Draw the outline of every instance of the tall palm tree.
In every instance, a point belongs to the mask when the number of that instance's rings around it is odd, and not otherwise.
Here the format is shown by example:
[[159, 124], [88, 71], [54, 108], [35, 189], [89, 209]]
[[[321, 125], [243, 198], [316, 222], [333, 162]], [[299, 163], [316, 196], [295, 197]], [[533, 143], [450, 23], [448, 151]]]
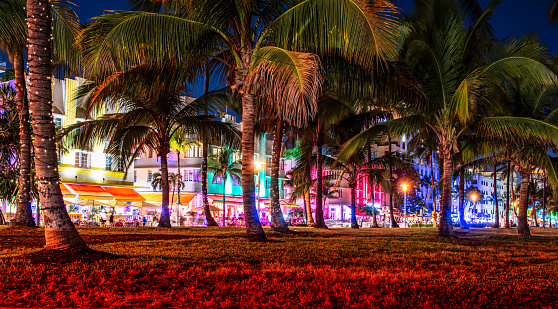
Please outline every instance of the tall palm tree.
[[218, 154], [210, 157], [208, 167], [208, 171], [213, 173], [213, 183], [216, 183], [218, 179], [221, 181], [223, 189], [223, 226], [226, 226], [226, 182], [229, 177], [234, 181], [241, 182], [242, 178], [242, 173], [241, 164], [240, 160], [232, 161], [232, 157], [234, 153], [234, 150], [227, 148], [221, 148]]
[[29, 107], [27, 101], [24, 74], [23, 50], [27, 35], [27, 31], [25, 23], [25, 2], [20, 0], [4, 0], [0, 2], [0, 27], [0, 50], [7, 51], [10, 61], [14, 66], [14, 70], [16, 81], [17, 100], [19, 112], [20, 161], [19, 164], [19, 186], [16, 217], [10, 224], [25, 226], [34, 226], [34, 221], [32, 217], [30, 191], [31, 148], [29, 114]]
[[[233, 91], [242, 101], [243, 195], [248, 239], [265, 242], [266, 238], [260, 224], [255, 205], [254, 168], [254, 106], [257, 96], [264, 96], [276, 103], [276, 108], [285, 120], [296, 125], [305, 123], [315, 111], [320, 79], [318, 58], [311, 53], [324, 52], [341, 54], [351, 60], [373, 67], [395, 51], [393, 37], [397, 29], [397, 11], [389, 1], [367, 2], [365, 6], [354, 0], [315, 0], [297, 1], [273, 0], [269, 1], [249, 0], [244, 1], [212, 0], [174, 1], [161, 1], [162, 7], [147, 1], [136, 1], [137, 8], [148, 7], [151, 11], [164, 13], [140, 12], [121, 12], [97, 17], [84, 32], [81, 41], [87, 51], [85, 57], [90, 76], [110, 74], [117, 70], [131, 68], [146, 61], [161, 65], [168, 63], [171, 58], [186, 63], [200, 55], [221, 61], [218, 70], [228, 83]], [[158, 29], [165, 29], [164, 34]]]
[[123, 166], [127, 170], [135, 158], [149, 150], [156, 150], [161, 166], [162, 209], [159, 227], [171, 227], [169, 209], [168, 155], [170, 151], [170, 141], [179, 129], [190, 136], [199, 136], [202, 130], [210, 132], [212, 136], [221, 136], [224, 141], [233, 142], [238, 132], [231, 125], [215, 120], [212, 116], [202, 116], [203, 109], [212, 107], [198, 101], [189, 103], [183, 98], [184, 85], [188, 78], [187, 71], [161, 71], [155, 68], [144, 66], [112, 76], [100, 84], [93, 82], [80, 89], [80, 95], [89, 93], [86, 109], [89, 114], [106, 108], [119, 112], [105, 115], [96, 119], [82, 122], [68, 127], [65, 132], [70, 135], [71, 146], [79, 148], [92, 147], [93, 144], [108, 141], [108, 154], [115, 158], [114, 163]]
[[[403, 65], [415, 74], [428, 100], [423, 104], [408, 107], [403, 117], [386, 122], [384, 125], [388, 132], [399, 135], [425, 131], [437, 138], [437, 151], [443, 167], [442, 190], [440, 201], [440, 215], [439, 236], [449, 236], [453, 234], [450, 212], [453, 157], [459, 150], [457, 144], [460, 137], [475, 129], [482, 136], [496, 131], [498, 136], [507, 137], [535, 138], [542, 135], [543, 140], [550, 142], [551, 136], [557, 132], [554, 128], [524, 119], [511, 119], [503, 117], [491, 117], [486, 111], [493, 110], [500, 103], [489, 93], [496, 91], [494, 86], [502, 81], [520, 77], [532, 85], [550, 81], [553, 77], [548, 64], [548, 55], [537, 43], [529, 40], [520, 41], [511, 39], [499, 42], [489, 41], [483, 31], [498, 1], [492, 1], [481, 15], [470, 22], [472, 26], [467, 32], [462, 12], [456, 1], [440, 0], [421, 0], [416, 2], [414, 15], [409, 24], [409, 33], [401, 56]], [[371, 136], [376, 136], [380, 128], [374, 128], [367, 131], [349, 141], [345, 151], [346, 156], [357, 149], [363, 147]], [[516, 124], [522, 123], [521, 128]]]
[[29, 101], [30, 105], [32, 129], [34, 136], [34, 155], [39, 197], [44, 213], [46, 249], [87, 248], [85, 243], [78, 233], [66, 210], [59, 184], [58, 165], [55, 136], [55, 128], [52, 113], [52, 90], [51, 86], [52, 66], [49, 60], [53, 58], [51, 43], [51, 33], [52, 19], [50, 2], [45, 0], [27, 0], [28, 48], [28, 60], [30, 84], [29, 89]]
[[190, 140], [187, 138], [187, 134], [181, 129], [175, 133], [171, 139], [170, 144], [170, 149], [175, 151], [177, 155], [177, 173], [176, 178], [177, 178], [176, 182], [179, 184], [177, 188], [178, 193], [177, 202], [179, 208], [181, 203], [180, 198], [180, 191], [181, 187], [184, 187], [182, 179], [181, 169], [180, 162], [180, 155], [193, 147], [198, 147], [202, 146], [200, 142], [195, 140]]
[[[7, 51], [9, 60], [14, 66], [19, 113], [20, 131], [20, 166], [19, 181], [21, 190], [18, 191], [18, 204], [16, 217], [11, 223], [15, 225], [30, 226], [35, 226], [32, 216], [31, 205], [31, 134], [29, 118], [29, 107], [27, 99], [27, 92], [24, 74], [24, 54], [26, 49], [27, 35], [27, 30], [25, 22], [25, 8], [26, 2], [22, 0], [1, 0], [0, 6], [0, 50]], [[69, 3], [64, 0], [52, 1], [51, 12], [52, 16], [54, 64], [53, 70], [58, 77], [68, 73], [75, 73], [78, 66], [79, 52], [73, 47], [79, 24], [79, 20]]]

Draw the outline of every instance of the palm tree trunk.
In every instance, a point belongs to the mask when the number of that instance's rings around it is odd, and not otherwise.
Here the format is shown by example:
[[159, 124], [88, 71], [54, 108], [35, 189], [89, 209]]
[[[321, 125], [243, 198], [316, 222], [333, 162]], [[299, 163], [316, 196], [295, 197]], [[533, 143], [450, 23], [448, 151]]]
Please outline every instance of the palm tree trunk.
[[499, 228], [500, 227], [499, 214], [498, 200], [497, 191], [497, 175], [496, 168], [497, 170], [496, 161], [496, 157], [495, 159], [494, 166], [493, 180], [493, 184], [494, 204], [494, 214], [495, 218], [493, 227], [495, 228]]
[[510, 187], [511, 167], [511, 162], [509, 159], [509, 154], [508, 152], [507, 171], [507, 177], [506, 182], [507, 180], [507, 186], [506, 191], [507, 191], [506, 196], [506, 200], [505, 219], [505, 228], [509, 228], [510, 226]]
[[158, 153], [161, 163], [161, 179], [162, 199], [162, 203], [161, 216], [159, 220], [159, 227], [171, 228], [169, 209], [169, 193], [170, 189], [168, 175], [168, 161], [167, 155], [169, 152], [169, 147], [168, 142], [164, 142], [159, 146]]
[[[372, 174], [372, 170], [370, 170], [374, 167], [370, 165], [368, 168], [369, 168], [368, 176], [368, 180], [370, 187], [370, 192], [371, 196], [369, 198], [372, 202], [372, 209], [373, 213], [372, 220], [372, 228], [379, 228], [376, 216], [375, 203], [375, 193], [374, 180]], [[368, 157], [369, 163], [372, 159], [372, 155], [371, 146], [369, 146], [368, 149]]]
[[[389, 162], [389, 182], [392, 188], [394, 187], [393, 170], [391, 159], [392, 151], [391, 137], [392, 136], [388, 135], [388, 155], [390, 159]], [[390, 192], [390, 202], [389, 206], [390, 216], [390, 222], [391, 228], [398, 228], [399, 226], [395, 220], [394, 215], [393, 194], [394, 193]]]
[[32, 216], [31, 202], [30, 193], [31, 189], [30, 185], [31, 165], [31, 148], [29, 114], [29, 108], [27, 100], [27, 93], [24, 72], [24, 64], [22, 51], [19, 47], [14, 54], [13, 61], [16, 81], [17, 101], [19, 112], [20, 144], [20, 150], [19, 185], [17, 208], [15, 218], [11, 221], [11, 225], [34, 227], [35, 223]]
[[[202, 199], [206, 221], [207, 226], [218, 226], [210, 211], [207, 193], [207, 177], [208, 159], [208, 155], [209, 139], [204, 132], [202, 135], [203, 146], [202, 144], [202, 166], [201, 170], [202, 174]], [[204, 84], [204, 96], [209, 92], [209, 79], [210, 75], [209, 72], [209, 67], [206, 63], [205, 67]], [[204, 115], [206, 116], [209, 114], [205, 108], [204, 111]]]
[[462, 165], [460, 168], [459, 182], [459, 211], [460, 227], [463, 229], [467, 229], [469, 228], [467, 223], [465, 219], [464, 206], [464, 199], [465, 193], [464, 189], [465, 177], [465, 169]]
[[27, 0], [28, 48], [28, 63], [30, 75], [30, 87], [29, 98], [32, 127], [34, 138], [34, 155], [39, 195], [44, 211], [45, 233], [46, 244], [45, 249], [59, 250], [72, 248], [87, 249], [86, 244], [78, 233], [66, 210], [59, 184], [58, 164], [55, 139], [55, 128], [52, 114], [51, 61], [52, 57], [51, 40], [51, 9], [49, 0]]
[[314, 226], [316, 228], [327, 229], [327, 225], [325, 223], [323, 212], [323, 204], [322, 206], [323, 198], [323, 156], [322, 152], [323, 142], [323, 137], [320, 132], [316, 142], [317, 150], [317, 157], [316, 172], [317, 176], [316, 185], [316, 222]]
[[223, 177], [222, 182], [223, 180], [223, 225], [221, 226], [226, 227], [226, 192], [225, 194], [226, 186], [226, 178]]
[[372, 181], [370, 181], [371, 189], [371, 196], [373, 215], [373, 219], [372, 228], [379, 228], [379, 227], [376, 215], [375, 202], [375, 191], [374, 182]]
[[283, 136], [283, 124], [281, 120], [277, 126], [274, 139], [272, 158], [271, 164], [270, 195], [271, 229], [280, 232], [285, 232], [289, 231], [288, 227], [284, 219], [282, 211], [281, 212], [279, 193], [279, 167]]
[[310, 226], [314, 226], [315, 224], [312, 214], [311, 203], [311, 199], [310, 190], [308, 190], [305, 195], [306, 197], [306, 203], [305, 207], [307, 216], [307, 225]]
[[[242, 183], [243, 195], [244, 213], [247, 236], [250, 241], [268, 241], [261, 225], [255, 203], [254, 155], [254, 127], [255, 123], [254, 106], [254, 96], [245, 92], [242, 96], [242, 148]], [[243, 78], [240, 84], [244, 85], [246, 78]], [[244, 77], [247, 75], [244, 73]]]
[[537, 208], [536, 210], [535, 199], [533, 195], [532, 201], [533, 217], [533, 221], [535, 225], [535, 227], [538, 227]]
[[356, 229], [360, 228], [359, 227], [356, 216], [356, 184], [352, 184], [349, 186], [351, 190], [351, 228]]
[[522, 168], [520, 170], [521, 183], [520, 184], [520, 196], [518, 216], [518, 234], [522, 236], [530, 236], [530, 232], [527, 217], [528, 203], [529, 173]]
[[543, 211], [542, 218], [542, 226], [544, 230], [545, 228], [545, 222], [546, 204], [546, 173], [544, 173], [543, 183], [542, 206]]
[[[440, 221], [438, 233], [439, 236], [444, 237], [453, 236], [453, 227], [451, 219], [451, 180], [453, 168], [453, 164], [451, 155], [447, 154], [443, 154], [443, 175], [442, 192], [440, 200], [440, 216], [439, 221]], [[449, 150], [449, 147], [445, 148]]]
[[431, 152], [430, 155], [430, 165], [431, 175], [432, 191], [432, 195], [431, 193], [432, 198], [433, 212], [435, 212], [437, 211], [436, 206], [435, 193], [435, 181], [434, 177], [433, 160], [433, 152]]
[[180, 191], [182, 183], [181, 181], [182, 177], [181, 178], [180, 158], [180, 151], [177, 151], [177, 171], [178, 169], [176, 184], [178, 185], [177, 190], [177, 226], [179, 227], [181, 226], [180, 213], [181, 202], [180, 197]]

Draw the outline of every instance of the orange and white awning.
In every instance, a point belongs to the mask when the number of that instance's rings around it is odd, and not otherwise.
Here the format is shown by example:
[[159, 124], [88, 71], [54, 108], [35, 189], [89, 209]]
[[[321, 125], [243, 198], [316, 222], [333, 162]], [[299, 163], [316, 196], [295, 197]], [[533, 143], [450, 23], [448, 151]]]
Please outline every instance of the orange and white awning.
[[71, 184], [70, 184], [66, 184], [75, 194], [79, 199], [105, 200], [113, 200], [115, 197], [108, 192], [104, 190], [102, 186], [96, 185]]
[[61, 183], [60, 182], [60, 187], [63, 197], [68, 197], [75, 198], [76, 195], [67, 189], [65, 185]]
[[124, 202], [132, 202], [145, 201], [146, 199], [135, 191], [134, 189], [130, 188], [119, 187], [115, 187], [103, 186], [102, 188], [111, 195], [113, 196], [114, 200]]

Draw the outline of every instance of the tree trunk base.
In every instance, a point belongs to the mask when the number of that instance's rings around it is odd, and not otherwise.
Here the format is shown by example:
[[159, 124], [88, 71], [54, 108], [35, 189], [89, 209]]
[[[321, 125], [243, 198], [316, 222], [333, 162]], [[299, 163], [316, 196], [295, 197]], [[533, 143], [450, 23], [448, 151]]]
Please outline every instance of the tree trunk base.
[[45, 245], [44, 250], [55, 250], [59, 251], [68, 250], [91, 250], [85, 243], [81, 237], [75, 237], [77, 231], [66, 231], [60, 230], [48, 229], [45, 233], [46, 247]]
[[311, 227], [318, 229], [328, 229], [328, 227], [325, 223], [321, 224], [316, 223]]
[[352, 229], [359, 229], [360, 227], [358, 224], [352, 223], [351, 226]]
[[36, 227], [35, 221], [32, 219], [30, 220], [24, 220], [22, 221], [18, 220], [14, 220], [10, 222], [9, 223], [10, 226], [30, 227]]
[[280, 233], [285, 234], [299, 234], [299, 232], [293, 231], [287, 228], [276, 227], [278, 228], [271, 227], [271, 231]]
[[207, 227], [215, 227], [219, 226], [217, 222], [216, 222], [212, 217], [211, 220], [207, 221]]

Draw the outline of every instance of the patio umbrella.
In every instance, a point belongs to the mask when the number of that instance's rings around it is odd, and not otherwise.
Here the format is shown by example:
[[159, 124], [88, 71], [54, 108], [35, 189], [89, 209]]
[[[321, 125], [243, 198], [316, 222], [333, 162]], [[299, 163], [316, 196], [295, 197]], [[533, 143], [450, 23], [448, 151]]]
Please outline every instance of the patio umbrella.
[[[222, 209], [212, 206], [209, 206], [209, 210], [212, 212], [217, 211], [222, 211]], [[191, 210], [193, 211], [204, 211], [203, 207], [201, 208], [195, 208]]]
[[66, 200], [64, 200], [65, 204], [70, 204], [82, 206], [111, 206], [108, 204], [100, 202], [90, 199], [86, 199], [78, 202], [74, 202]]
[[122, 207], [133, 206], [127, 203], [115, 200], [114, 200], [107, 203], [106, 204], [106, 205], [114, 207]]
[[149, 207], [159, 207], [159, 206], [148, 202], [142, 201], [140, 202], [135, 202], [130, 205], [132, 206], [140, 208]]

